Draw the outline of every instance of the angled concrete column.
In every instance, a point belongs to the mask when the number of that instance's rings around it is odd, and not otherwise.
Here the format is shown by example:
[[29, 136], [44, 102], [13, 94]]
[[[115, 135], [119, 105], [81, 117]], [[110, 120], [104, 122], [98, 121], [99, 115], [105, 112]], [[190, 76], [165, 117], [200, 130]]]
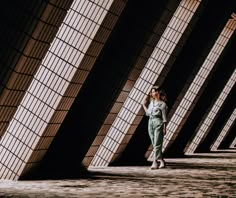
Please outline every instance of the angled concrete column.
[[236, 148], [236, 136], [235, 138], [232, 142], [230, 146], [230, 148]]
[[[49, 2], [41, 1], [34, 3], [20, 6], [16, 12], [12, 14], [8, 23], [13, 23], [8, 25], [13, 29], [9, 33], [10, 41], [8, 37], [5, 38], [9, 45], [7, 48], [11, 49], [4, 53], [5, 57], [2, 58], [4, 62], [4, 67], [1, 71], [0, 79], [1, 77], [0, 104], [0, 137], [2, 137], [7, 128], [23, 97], [40, 65], [40, 64], [57, 32], [59, 27], [63, 20], [69, 7], [73, 0], [59, 1], [50, 0]], [[13, 7], [17, 5], [10, 5]], [[20, 24], [13, 24], [18, 23]]]
[[[143, 38], [145, 41], [145, 45], [140, 47], [142, 47], [142, 51], [139, 55], [135, 60], [135, 63], [131, 63], [132, 69], [129, 73], [128, 79], [126, 76], [123, 87], [117, 87], [117, 91], [119, 94], [111, 108], [105, 120], [100, 128], [98, 133], [92, 145], [88, 151], [84, 159], [83, 158], [83, 163], [85, 166], [89, 166], [102, 141], [103, 141], [111, 125], [128, 96], [129, 92], [130, 92], [148, 60], [157, 43], [165, 29], [174, 12], [179, 4], [179, 1], [168, 1], [164, 2], [150, 1], [148, 5], [145, 5], [145, 2], [134, 3], [141, 8], [137, 9], [133, 8], [132, 2], [128, 3], [125, 12], [134, 14], [134, 17], [137, 13], [140, 16], [132, 19], [134, 24], [137, 26], [136, 33], [134, 31], [135, 37], [138, 34], [143, 35], [142, 32], [145, 32], [145, 38], [141, 37], [138, 41], [143, 44]], [[126, 138], [124, 139], [120, 146], [124, 148], [133, 134], [127, 134]], [[138, 124], [140, 118], [142, 118], [141, 114], [137, 116], [136, 122], [130, 127], [134, 129]], [[116, 154], [117, 157], [120, 153], [120, 152]], [[147, 36], [149, 40], [145, 40]], [[127, 39], [131, 42], [129, 38]], [[155, 26], [153, 27], [154, 22]], [[128, 21], [128, 19], [125, 20]], [[128, 65], [128, 63], [125, 64]]]
[[106, 129], [107, 133], [95, 155], [90, 165], [93, 166], [106, 166], [120, 154], [127, 144], [133, 133], [142, 116], [143, 116], [143, 112], [140, 112], [141, 104], [147, 95], [150, 91], [152, 86], [158, 79], [170, 57], [176, 46], [177, 46], [180, 39], [193, 16], [199, 5], [201, 1], [187, 1], [183, 0], [178, 7], [157, 44], [151, 55], [146, 63], [144, 68], [136, 81], [134, 85], [127, 82], [127, 86], [133, 89], [129, 88], [130, 92], [124, 101], [119, 109], [117, 114], [113, 117], [111, 122]]
[[236, 125], [235, 122], [236, 124], [235, 120], [229, 131], [222, 141], [218, 148], [219, 149], [232, 149], [233, 142], [235, 138], [235, 136], [236, 136], [234, 132], [235, 132]]
[[96, 59], [105, 43], [125, 4], [125, 1], [119, 0], [94, 1], [84, 0], [74, 0], [50, 47], [39, 68], [28, 88], [9, 125], [0, 142], [0, 178], [5, 179], [17, 180], [38, 164], [45, 154], [72, 104], [81, 87], [88, 75]]
[[186, 121], [189, 114], [193, 108], [197, 101], [200, 95], [200, 90], [208, 76], [211, 72], [217, 60], [220, 56], [233, 33], [235, 28], [235, 21], [231, 18], [227, 23], [225, 27], [222, 31], [208, 55], [202, 65], [198, 72], [196, 73], [194, 78], [193, 81], [186, 85], [187, 86], [186, 91], [182, 100], [176, 102], [178, 102], [179, 103], [169, 122], [167, 126], [167, 135], [165, 136], [164, 145], [164, 150], [166, 150], [172, 143], [176, 138], [182, 127]]
[[206, 117], [202, 123], [200, 123], [200, 125], [196, 132], [195, 131], [193, 140], [189, 141], [189, 144], [186, 146], [185, 151], [186, 154], [190, 154], [194, 153], [196, 149], [201, 142], [205, 137], [212, 126], [216, 118], [217, 114], [220, 110], [222, 106], [225, 99], [228, 95], [234, 85], [236, 81], [236, 68], [225, 86], [221, 93], [218, 97], [213, 106], [209, 111]]
[[[196, 116], [196, 110], [190, 118], [194, 116], [196, 123], [193, 128], [192, 132], [196, 131], [199, 126], [199, 123], [203, 121], [207, 115], [207, 110], [205, 109], [210, 109], [214, 104], [214, 103], [230, 76], [229, 74], [222, 76], [222, 71], [225, 74], [229, 72], [227, 69], [232, 68], [231, 75], [234, 68], [236, 64], [231, 65], [226, 63], [228, 62], [229, 64], [230, 60], [234, 60], [234, 52], [230, 59], [227, 55], [223, 58], [227, 62], [222, 61], [218, 68], [222, 68], [221, 70], [217, 69], [214, 75], [210, 81], [210, 85], [208, 85], [204, 91], [204, 93], [214, 93], [214, 98], [206, 94], [200, 98], [200, 101], [194, 109], [199, 109], [200, 113], [199, 111]], [[233, 112], [236, 107], [236, 103], [235, 103], [234, 99], [236, 95], [236, 86], [234, 86], [224, 102], [221, 109], [218, 113], [212, 126], [207, 134], [203, 140], [199, 145], [195, 151], [197, 153], [206, 153], [211, 152], [211, 148], [222, 131], [222, 129], [228, 125], [227, 123], [232, 115]], [[228, 149], [233, 140], [234, 136], [232, 132], [232, 126], [231, 126], [220, 145], [224, 147], [218, 146], [218, 149]], [[184, 151], [184, 148], [187, 144], [193, 133], [186, 138], [186, 144], [182, 148]], [[219, 82], [217, 88], [215, 85], [217, 81]], [[209, 97], [209, 102], [207, 101], [206, 97]], [[205, 110], [203, 113], [200, 108]], [[185, 130], [183, 131], [188, 131], [187, 127]], [[208, 91], [212, 89], [212, 92]], [[202, 105], [204, 102], [206, 105]], [[227, 68], [224, 66], [227, 65]], [[191, 123], [194, 121], [190, 121]], [[221, 81], [218, 80], [221, 79]]]
[[231, 128], [235, 122], [236, 118], [236, 109], [234, 109], [234, 110], [227, 122], [221, 131], [218, 137], [215, 141], [211, 147], [211, 151], [216, 151], [223, 140], [227, 135], [229, 132]]

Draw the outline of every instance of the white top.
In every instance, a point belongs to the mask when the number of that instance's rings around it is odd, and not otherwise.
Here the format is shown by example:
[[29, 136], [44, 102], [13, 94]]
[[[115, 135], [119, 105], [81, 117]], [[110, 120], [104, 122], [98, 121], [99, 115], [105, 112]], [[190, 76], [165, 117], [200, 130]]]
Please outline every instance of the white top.
[[167, 108], [168, 108], [165, 102], [164, 101], [160, 101], [152, 100], [151, 101], [148, 106], [146, 113], [147, 116], [152, 117], [159, 117], [157, 118], [161, 117], [163, 122], [167, 122]]

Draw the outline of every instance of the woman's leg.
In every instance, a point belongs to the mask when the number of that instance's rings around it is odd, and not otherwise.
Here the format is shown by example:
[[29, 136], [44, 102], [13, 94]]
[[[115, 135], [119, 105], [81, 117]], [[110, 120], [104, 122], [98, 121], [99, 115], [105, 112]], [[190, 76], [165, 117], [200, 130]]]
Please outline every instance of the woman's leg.
[[162, 149], [163, 143], [164, 134], [163, 133], [163, 125], [158, 125], [155, 130], [154, 135], [155, 133], [154, 143], [155, 147], [154, 145], [156, 158], [156, 159], [161, 161], [160, 162], [159, 168], [164, 168], [165, 166], [165, 161], [163, 159]]
[[[149, 136], [151, 140], [152, 146], [153, 144], [153, 150], [154, 148], [155, 139], [155, 135], [154, 120], [153, 119], [149, 119], [148, 126], [148, 130]], [[158, 166], [155, 156], [155, 151], [153, 157], [153, 162], [151, 166], [151, 169], [157, 169], [158, 167]]]
[[163, 125], [158, 125], [155, 127], [154, 136], [154, 144], [153, 142], [154, 152], [156, 160], [162, 160], [162, 153], [163, 137]]
[[148, 132], [151, 142], [152, 145], [154, 145], [154, 137], [155, 139], [154, 134], [154, 130], [153, 123], [152, 119], [149, 119], [148, 124]]

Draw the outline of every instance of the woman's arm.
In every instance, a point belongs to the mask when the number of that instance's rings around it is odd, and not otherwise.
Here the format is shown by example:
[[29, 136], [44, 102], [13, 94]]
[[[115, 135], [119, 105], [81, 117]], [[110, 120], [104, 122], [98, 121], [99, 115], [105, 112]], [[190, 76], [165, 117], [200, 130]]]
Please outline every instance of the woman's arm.
[[163, 135], [166, 135], [166, 122], [164, 122], [163, 125]]
[[149, 114], [148, 108], [148, 104], [150, 99], [150, 96], [147, 96], [145, 100], [142, 104], [144, 110], [147, 116], [149, 116], [150, 112]]
[[166, 132], [167, 120], [167, 110], [168, 108], [166, 104], [164, 103], [162, 106], [162, 112], [163, 126], [163, 133], [165, 136]]
[[162, 117], [163, 122], [166, 123], [167, 121], [167, 106], [164, 102], [161, 107]]
[[144, 111], [147, 112], [147, 108], [145, 104], [142, 104]]

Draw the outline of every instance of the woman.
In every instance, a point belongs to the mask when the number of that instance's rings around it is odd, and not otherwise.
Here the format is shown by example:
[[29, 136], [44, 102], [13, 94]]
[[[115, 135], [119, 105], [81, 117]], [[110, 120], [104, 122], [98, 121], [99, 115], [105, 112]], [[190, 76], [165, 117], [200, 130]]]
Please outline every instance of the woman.
[[[157, 169], [158, 167], [157, 160], [160, 161], [159, 169], [165, 167], [165, 161], [163, 160], [162, 147], [163, 142], [163, 138], [166, 133], [166, 128], [167, 118], [166, 113], [167, 115], [167, 106], [166, 104], [167, 100], [165, 92], [157, 86], [154, 86], [151, 90], [151, 92], [149, 98], [143, 105], [143, 107], [145, 111], [147, 116], [149, 116], [148, 127], [148, 131], [153, 147], [154, 156], [153, 161], [151, 168], [152, 169]], [[149, 102], [148, 106], [146, 106], [148, 102]]]

